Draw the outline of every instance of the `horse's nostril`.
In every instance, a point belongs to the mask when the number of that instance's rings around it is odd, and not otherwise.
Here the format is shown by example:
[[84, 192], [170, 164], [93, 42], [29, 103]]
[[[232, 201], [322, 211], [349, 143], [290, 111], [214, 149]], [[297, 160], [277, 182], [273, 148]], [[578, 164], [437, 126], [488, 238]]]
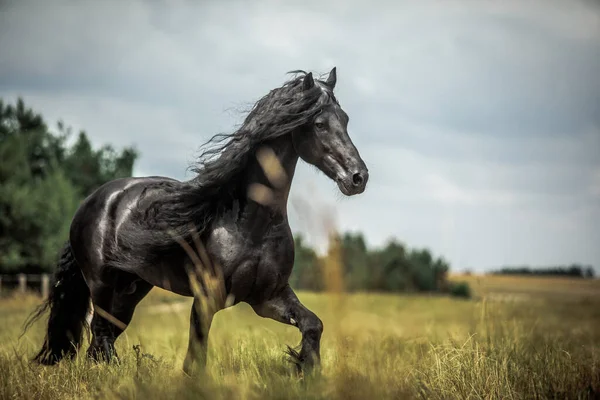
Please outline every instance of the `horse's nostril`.
[[352, 178], [353, 182], [354, 185], [357, 186], [361, 185], [363, 183], [364, 179], [361, 173], [355, 173]]

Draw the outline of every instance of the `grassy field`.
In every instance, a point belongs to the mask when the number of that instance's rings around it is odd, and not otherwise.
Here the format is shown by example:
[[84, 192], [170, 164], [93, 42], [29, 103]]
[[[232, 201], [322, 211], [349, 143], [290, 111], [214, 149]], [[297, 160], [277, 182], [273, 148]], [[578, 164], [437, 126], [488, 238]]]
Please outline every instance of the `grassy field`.
[[296, 329], [256, 316], [248, 306], [240, 305], [218, 313], [211, 329], [208, 368], [202, 376], [189, 378], [181, 370], [187, 344], [190, 300], [155, 289], [140, 305], [128, 330], [117, 342], [121, 365], [97, 365], [81, 357], [54, 367], [40, 367], [27, 361], [42, 342], [42, 322], [19, 340], [23, 320], [39, 300], [32, 296], [0, 300], [0, 398], [62, 399], [77, 398], [165, 399], [169, 398], [250, 399], [274, 398], [347, 399], [408, 398], [444, 399], [489, 398], [516, 399], [545, 398], [600, 398], [600, 282], [569, 279], [455, 276], [451, 279], [468, 280], [476, 295], [472, 301], [430, 296], [407, 296], [376, 294], [357, 294], [338, 296], [327, 294], [299, 293], [301, 300], [321, 317], [325, 326], [322, 345], [322, 372], [316, 377], [299, 378], [284, 357], [285, 344], [297, 345], [301, 337]]

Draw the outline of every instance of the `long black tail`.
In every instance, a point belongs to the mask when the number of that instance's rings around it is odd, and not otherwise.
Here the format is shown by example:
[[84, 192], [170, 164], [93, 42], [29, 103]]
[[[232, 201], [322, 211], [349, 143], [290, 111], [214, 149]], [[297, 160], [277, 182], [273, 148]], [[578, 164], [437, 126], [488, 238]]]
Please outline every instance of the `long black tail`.
[[41, 349], [33, 359], [41, 364], [50, 365], [57, 363], [64, 357], [73, 358], [81, 343], [82, 335], [87, 326], [86, 318], [89, 308], [90, 291], [85, 282], [81, 271], [72, 253], [71, 245], [67, 243], [62, 250], [59, 262], [55, 274], [54, 284], [51, 289], [47, 300], [32, 313], [25, 325], [25, 331], [49, 309], [50, 311], [45, 339]]

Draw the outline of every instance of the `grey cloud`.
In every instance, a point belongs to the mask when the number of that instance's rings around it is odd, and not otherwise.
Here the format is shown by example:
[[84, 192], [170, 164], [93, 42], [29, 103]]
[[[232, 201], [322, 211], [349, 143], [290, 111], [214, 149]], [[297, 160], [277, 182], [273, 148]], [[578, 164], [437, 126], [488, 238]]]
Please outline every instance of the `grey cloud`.
[[[135, 174], [161, 174], [182, 179], [200, 144], [217, 132], [231, 131], [242, 116], [238, 112], [284, 81], [286, 71], [299, 68], [326, 72], [337, 64], [339, 76], [337, 96], [349, 115], [351, 136], [371, 169], [370, 189], [358, 198], [342, 200], [334, 184], [309, 168], [299, 167], [293, 193], [301, 195], [305, 183], [312, 179], [337, 211], [341, 228], [364, 230], [375, 245], [394, 235], [411, 244], [432, 247], [458, 265], [490, 266], [508, 262], [549, 263], [579, 261], [600, 263], [600, 256], [588, 241], [600, 232], [588, 221], [598, 214], [598, 172], [600, 168], [600, 84], [596, 78], [600, 65], [600, 8], [585, 2], [545, 1], [525, 2], [380, 2], [377, 7], [358, 2], [184, 2], [177, 6], [157, 1], [101, 2], [53, 2], [15, 3], [0, 13], [0, 50], [10, 56], [0, 58], [0, 95], [13, 99], [20, 94], [51, 121], [61, 117], [68, 123], [87, 130], [95, 143], [136, 144], [143, 153]], [[291, 209], [293, 227], [301, 227], [302, 215]]]

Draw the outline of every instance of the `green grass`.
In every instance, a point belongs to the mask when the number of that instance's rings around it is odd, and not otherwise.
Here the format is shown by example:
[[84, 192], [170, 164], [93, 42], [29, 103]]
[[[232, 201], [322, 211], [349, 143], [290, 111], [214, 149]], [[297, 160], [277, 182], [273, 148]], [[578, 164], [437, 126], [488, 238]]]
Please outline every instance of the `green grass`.
[[488, 291], [473, 301], [440, 297], [356, 294], [336, 298], [327, 294], [300, 293], [299, 298], [323, 320], [325, 327], [322, 344], [322, 370], [319, 376], [300, 379], [284, 356], [285, 345], [298, 345], [301, 336], [296, 329], [257, 316], [244, 304], [217, 313], [210, 333], [208, 366], [204, 374], [192, 379], [181, 371], [187, 345], [190, 301], [155, 289], [140, 305], [128, 330], [117, 342], [121, 365], [94, 364], [81, 356], [53, 367], [41, 367], [27, 361], [42, 342], [43, 322], [38, 323], [18, 341], [23, 321], [38, 300], [32, 297], [0, 300], [0, 399], [26, 398], [37, 399], [99, 398], [144, 399], [190, 398], [231, 399], [293, 398], [326, 399], [423, 398], [427, 399], [476, 398], [526, 399], [535, 398], [593, 398], [600, 395], [600, 297], [595, 294], [576, 297], [570, 285], [568, 292], [554, 296], [532, 296], [525, 301], [507, 299], [500, 301]]

